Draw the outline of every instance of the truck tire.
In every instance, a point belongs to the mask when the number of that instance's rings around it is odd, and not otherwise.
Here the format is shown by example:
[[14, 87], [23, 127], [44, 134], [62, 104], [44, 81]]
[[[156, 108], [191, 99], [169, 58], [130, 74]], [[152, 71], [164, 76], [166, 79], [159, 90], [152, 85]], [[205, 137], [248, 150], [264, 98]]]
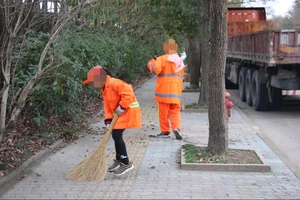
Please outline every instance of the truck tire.
[[259, 77], [260, 77], [259, 70], [255, 70], [252, 77], [252, 84], [251, 88], [252, 102], [254, 110], [259, 111], [263, 111], [267, 110], [268, 106], [268, 95], [267, 91], [266, 84], [261, 84], [259, 80], [260, 80]]
[[245, 85], [245, 89], [246, 101], [249, 106], [252, 106], [252, 96], [251, 91], [252, 81], [252, 77], [255, 70], [256, 69], [248, 69], [246, 75]]
[[246, 101], [245, 88], [245, 81], [247, 69], [246, 67], [242, 67], [239, 73], [239, 89], [240, 99], [243, 103], [244, 102]]
[[280, 110], [282, 101], [282, 90], [271, 86], [271, 101], [269, 105], [270, 109], [271, 110], [276, 111]]
[[225, 78], [225, 88], [228, 89], [238, 89], [238, 85], [233, 83], [229, 80]]

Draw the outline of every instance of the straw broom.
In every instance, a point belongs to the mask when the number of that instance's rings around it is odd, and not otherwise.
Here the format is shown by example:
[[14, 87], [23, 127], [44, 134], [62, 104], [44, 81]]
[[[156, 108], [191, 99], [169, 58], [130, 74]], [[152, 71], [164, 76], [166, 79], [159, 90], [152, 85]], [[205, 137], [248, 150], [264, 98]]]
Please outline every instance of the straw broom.
[[110, 126], [109, 130], [106, 132], [96, 150], [90, 155], [78, 164], [66, 174], [66, 179], [70, 180], [91, 181], [103, 181], [107, 172], [106, 150], [106, 146], [110, 138], [113, 129], [116, 122], [118, 118], [118, 114], [115, 114]]

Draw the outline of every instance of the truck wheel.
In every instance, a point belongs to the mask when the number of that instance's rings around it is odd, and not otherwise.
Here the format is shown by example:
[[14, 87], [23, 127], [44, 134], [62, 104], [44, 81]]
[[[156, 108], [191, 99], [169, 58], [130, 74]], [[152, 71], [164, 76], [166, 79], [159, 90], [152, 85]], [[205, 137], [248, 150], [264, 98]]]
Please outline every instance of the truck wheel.
[[238, 88], [237, 84], [232, 83], [230, 80], [226, 79], [225, 80], [225, 88], [228, 89], [238, 89]]
[[269, 103], [270, 107], [270, 110], [276, 111], [280, 110], [282, 101], [282, 90], [271, 86], [271, 99], [272, 97], [270, 104]]
[[259, 70], [255, 70], [252, 77], [251, 91], [253, 108], [257, 111], [263, 111], [267, 110], [268, 100], [268, 98], [266, 84], [260, 84], [259, 80], [260, 75], [259, 74]]
[[252, 106], [252, 96], [251, 92], [252, 78], [253, 74], [255, 70], [256, 69], [248, 69], [246, 75], [245, 85], [245, 89], [246, 101], [249, 106]]
[[242, 67], [239, 73], [239, 92], [241, 101], [244, 102], [246, 101], [245, 88], [245, 81], [247, 69], [248, 68]]

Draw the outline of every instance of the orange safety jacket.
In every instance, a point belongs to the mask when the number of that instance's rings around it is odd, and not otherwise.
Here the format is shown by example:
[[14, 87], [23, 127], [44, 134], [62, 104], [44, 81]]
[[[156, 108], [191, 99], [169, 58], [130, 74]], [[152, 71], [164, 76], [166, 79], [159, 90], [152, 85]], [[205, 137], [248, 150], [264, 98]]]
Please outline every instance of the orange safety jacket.
[[[182, 92], [182, 84], [184, 76], [184, 65], [181, 58], [176, 54], [177, 55], [172, 54], [172, 56], [168, 54], [159, 57], [155, 59], [152, 59], [149, 61], [147, 66], [151, 73], [157, 75], [156, 87], [154, 100], [158, 102], [167, 103], [180, 104]], [[172, 59], [175, 55], [176, 59]], [[180, 58], [180, 63], [178, 62]]]
[[111, 119], [113, 118], [113, 114], [119, 105], [125, 109], [124, 114], [120, 115], [113, 129], [139, 128], [142, 126], [141, 117], [141, 113], [140, 109], [139, 104], [135, 96], [132, 86], [123, 81], [119, 79], [113, 78], [107, 75], [105, 86], [101, 91], [104, 101], [104, 113], [105, 115], [104, 120]]

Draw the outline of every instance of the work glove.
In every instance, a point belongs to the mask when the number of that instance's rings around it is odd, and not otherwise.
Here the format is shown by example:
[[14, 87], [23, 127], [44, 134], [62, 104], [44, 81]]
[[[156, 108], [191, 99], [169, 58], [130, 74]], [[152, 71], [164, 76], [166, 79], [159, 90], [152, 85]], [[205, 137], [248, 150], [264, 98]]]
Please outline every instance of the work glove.
[[122, 115], [125, 110], [124, 108], [123, 108], [119, 105], [116, 109], [115, 111], [118, 116]]
[[106, 119], [104, 123], [105, 124], [107, 131], [109, 129], [112, 119]]
[[151, 69], [150, 68], [155, 62], [157, 60], [157, 56], [155, 56], [150, 60], [149, 60], [146, 66], [150, 73], [152, 73]]

